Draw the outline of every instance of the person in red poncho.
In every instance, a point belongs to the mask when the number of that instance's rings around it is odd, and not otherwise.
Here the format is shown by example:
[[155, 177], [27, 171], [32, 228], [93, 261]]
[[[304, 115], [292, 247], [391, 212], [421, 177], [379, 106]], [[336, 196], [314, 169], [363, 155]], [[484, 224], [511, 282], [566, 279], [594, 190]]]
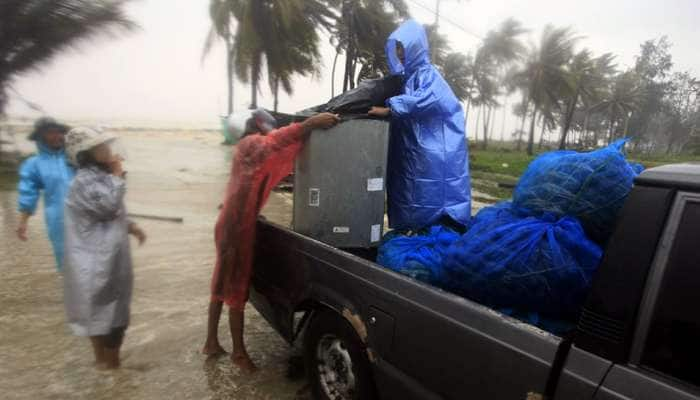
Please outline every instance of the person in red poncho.
[[[215, 229], [217, 256], [211, 287], [212, 294], [209, 308], [208, 331], [203, 353], [209, 355], [225, 353], [218, 339], [218, 325], [224, 302], [230, 307], [229, 320], [233, 345], [232, 362], [244, 371], [254, 371], [255, 367], [246, 350], [243, 339], [244, 311], [249, 292], [257, 218], [271, 191], [281, 180], [292, 172], [294, 160], [302, 148], [305, 139], [312, 130], [329, 128], [339, 122], [339, 116], [328, 113], [322, 113], [309, 118], [302, 123], [294, 123], [282, 128], [273, 130], [276, 123], [273, 117], [263, 110], [253, 110], [249, 118], [243, 118], [245, 128], [239, 128], [243, 133], [243, 137], [238, 143], [224, 202]], [[237, 125], [234, 117], [232, 125]]]

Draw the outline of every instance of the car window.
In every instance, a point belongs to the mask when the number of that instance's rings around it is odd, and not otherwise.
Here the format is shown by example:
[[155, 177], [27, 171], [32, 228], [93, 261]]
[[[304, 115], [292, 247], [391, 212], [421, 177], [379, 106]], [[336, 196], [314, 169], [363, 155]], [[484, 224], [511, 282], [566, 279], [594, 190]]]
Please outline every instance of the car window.
[[643, 366], [691, 383], [700, 387], [700, 202], [689, 201], [685, 203], [675, 239], [670, 250], [665, 276], [662, 281], [656, 306], [651, 323], [641, 362]]

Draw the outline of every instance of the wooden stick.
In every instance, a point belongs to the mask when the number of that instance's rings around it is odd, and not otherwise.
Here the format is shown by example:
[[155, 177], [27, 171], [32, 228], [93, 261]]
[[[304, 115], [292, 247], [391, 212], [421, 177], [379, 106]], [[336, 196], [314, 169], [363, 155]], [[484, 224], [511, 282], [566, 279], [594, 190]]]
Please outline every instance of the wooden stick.
[[131, 218], [147, 219], [150, 220], [163, 221], [177, 223], [183, 223], [184, 219], [181, 217], [170, 217], [150, 215], [140, 214], [136, 214], [128, 213], [127, 216]]

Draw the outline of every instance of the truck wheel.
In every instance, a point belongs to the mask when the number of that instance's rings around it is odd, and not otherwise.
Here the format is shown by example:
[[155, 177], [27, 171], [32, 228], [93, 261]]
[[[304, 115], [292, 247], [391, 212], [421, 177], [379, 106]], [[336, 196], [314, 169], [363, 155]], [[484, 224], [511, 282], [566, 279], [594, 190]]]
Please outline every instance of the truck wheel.
[[304, 346], [305, 364], [314, 399], [321, 400], [371, 400], [375, 398], [375, 390], [371, 372], [370, 364], [365, 352], [365, 347], [350, 324], [336, 314], [329, 312], [321, 312], [311, 321], [305, 336]]

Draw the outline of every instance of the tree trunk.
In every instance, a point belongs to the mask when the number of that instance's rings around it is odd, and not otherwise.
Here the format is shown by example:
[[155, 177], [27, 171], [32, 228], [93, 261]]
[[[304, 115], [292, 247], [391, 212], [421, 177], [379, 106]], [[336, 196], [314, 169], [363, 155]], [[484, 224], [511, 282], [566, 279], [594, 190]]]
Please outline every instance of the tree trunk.
[[478, 142], [479, 125], [480, 121], [481, 113], [481, 109], [477, 109], [477, 118], [475, 124], [475, 143]]
[[482, 149], [486, 150], [488, 146], [488, 138], [489, 128], [490, 118], [492, 109], [489, 105], [489, 107], [484, 107], [483, 110], [484, 114], [483, 135], [483, 141], [481, 145]]
[[569, 129], [572, 121], [579, 95], [579, 87], [577, 86], [574, 96], [568, 104], [564, 120], [562, 127], [559, 149], [563, 151], [566, 147], [566, 142]]
[[507, 101], [507, 97], [505, 97], [504, 101], [503, 110], [503, 114], [501, 132], [501, 142], [504, 143], [505, 141], [505, 133], [506, 127], [505, 129], [506, 124], [507, 110], [507, 105], [508, 105]]
[[233, 61], [234, 53], [233, 48], [232, 41], [227, 35], [225, 38], [226, 43], [227, 55], [227, 94], [228, 98], [227, 111], [227, 115], [230, 115], [233, 111], [233, 100], [234, 90], [233, 86], [234, 82], [233, 77], [233, 71], [234, 65]]
[[588, 132], [588, 127], [590, 115], [591, 114], [587, 111], [586, 111], [584, 116], [583, 129], [582, 133], [584, 140], [588, 141], [588, 136], [589, 130]]
[[608, 144], [612, 143], [613, 139], [614, 132], [614, 128], [615, 118], [613, 113], [611, 113], [609, 124], [608, 140], [607, 142]]
[[350, 77], [350, 89], [354, 89], [356, 85], [356, 74], [357, 60], [354, 56], [351, 64]]
[[626, 115], [624, 129], [623, 133], [623, 137], [627, 137], [628, 133], [629, 123], [631, 117], [631, 113], [629, 113]]
[[352, 62], [351, 49], [349, 44], [346, 50], [346, 54], [345, 67], [343, 85], [343, 92], [347, 91], [349, 88], [349, 83], [350, 75], [349, 77]]
[[336, 50], [336, 55], [335, 55], [333, 64], [332, 68], [331, 85], [331, 89], [332, 93], [331, 94], [331, 98], [335, 96], [334, 92], [335, 86], [335, 79], [336, 67], [338, 59], [340, 52]]
[[494, 108], [490, 114], [490, 129], [489, 138], [490, 140], [494, 140], [495, 131], [496, 125], [497, 113], [497, 109]]
[[536, 106], [533, 110], [528, 139], [527, 152], [528, 155], [532, 156], [534, 153], [534, 132], [536, 120], [537, 113], [537, 109]]
[[278, 103], [279, 85], [279, 81], [280, 81], [278, 77], [274, 77], [275, 81], [273, 85], [274, 89], [274, 98], [273, 109], [276, 113], [278, 110]]
[[468, 137], [468, 121], [471, 104], [471, 100], [469, 97], [466, 102], [465, 109], [465, 122], [464, 126], [465, 130], [465, 136]]
[[538, 145], [538, 150], [541, 150], [543, 146], [544, 142], [544, 137], [546, 128], [546, 124], [543, 118], [542, 125], [541, 134], [540, 139]]
[[250, 109], [254, 109], [258, 108], [257, 96], [258, 92], [260, 71], [261, 67], [261, 54], [257, 52], [253, 57], [251, 68], [251, 102]]

